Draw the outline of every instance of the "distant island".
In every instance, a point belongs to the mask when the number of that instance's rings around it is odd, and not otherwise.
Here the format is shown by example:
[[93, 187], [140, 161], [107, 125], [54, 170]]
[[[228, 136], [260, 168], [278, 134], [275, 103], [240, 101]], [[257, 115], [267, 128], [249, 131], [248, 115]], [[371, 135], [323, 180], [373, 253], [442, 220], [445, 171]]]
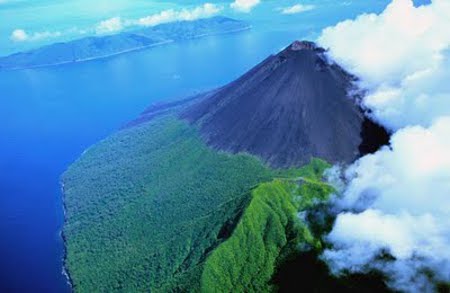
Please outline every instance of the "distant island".
[[182, 21], [163, 24], [155, 26], [112, 35], [88, 37], [67, 42], [56, 43], [36, 49], [25, 52], [16, 53], [5, 57], [0, 57], [0, 69], [21, 69], [43, 67], [78, 62], [83, 62], [103, 58], [147, 48], [183, 40], [198, 38], [206, 36], [237, 32], [250, 29], [251, 26], [245, 22], [221, 16], [217, 16], [211, 18], [195, 20], [196, 21]]

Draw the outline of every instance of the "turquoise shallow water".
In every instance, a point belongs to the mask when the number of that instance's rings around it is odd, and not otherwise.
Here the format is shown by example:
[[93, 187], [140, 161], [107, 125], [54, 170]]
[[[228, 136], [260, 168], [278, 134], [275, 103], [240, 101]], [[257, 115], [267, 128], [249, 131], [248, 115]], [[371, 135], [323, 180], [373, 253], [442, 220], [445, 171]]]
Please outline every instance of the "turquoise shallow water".
[[[278, 51], [295, 39], [304, 38], [315, 38], [323, 27], [366, 11], [380, 11], [386, 2], [372, 1], [352, 6], [338, 4], [334, 1], [316, 2], [317, 9], [307, 13], [290, 16], [281, 16], [276, 10], [280, 2], [268, 1], [250, 14], [237, 14], [227, 10], [229, 15], [246, 19], [253, 25], [253, 30], [236, 34], [215, 36], [173, 44], [105, 59], [83, 63], [30, 70], [0, 71], [0, 236], [0, 292], [67, 292], [69, 288], [62, 273], [63, 244], [60, 235], [63, 218], [59, 176], [87, 147], [106, 136], [137, 115], [153, 102], [180, 97], [224, 84], [236, 78], [269, 55]], [[160, 4], [154, 1], [119, 1], [112, 6], [97, 10], [87, 9], [88, 1], [63, 2], [39, 1], [26, 5], [20, 0], [11, 0], [0, 4], [0, 53], [10, 52], [38, 44], [11, 44], [8, 38], [11, 29], [19, 26], [25, 20], [30, 29], [40, 30], [50, 25], [52, 29], [61, 29], [72, 25], [89, 26], [101, 19], [113, 16], [119, 12], [134, 17], [141, 15], [141, 10], [151, 4], [155, 11], [169, 6], [178, 7], [176, 3]], [[76, 7], [69, 11], [67, 7]]]

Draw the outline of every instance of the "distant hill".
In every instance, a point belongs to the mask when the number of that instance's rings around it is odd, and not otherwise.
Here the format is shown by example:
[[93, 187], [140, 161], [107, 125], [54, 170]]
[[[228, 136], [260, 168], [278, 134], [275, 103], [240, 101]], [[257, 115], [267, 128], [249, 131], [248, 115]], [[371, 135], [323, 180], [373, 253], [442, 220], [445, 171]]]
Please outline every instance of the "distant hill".
[[82, 62], [116, 55], [182, 40], [197, 38], [212, 35], [237, 32], [249, 29], [250, 25], [245, 22], [220, 16], [192, 21], [183, 21], [163, 24], [155, 26], [112, 35], [89, 37], [84, 38], [62, 43], [56, 43], [26, 52], [17, 53], [6, 57], [0, 57], [0, 68], [13, 69], [17, 69], [42, 67], [77, 62]]

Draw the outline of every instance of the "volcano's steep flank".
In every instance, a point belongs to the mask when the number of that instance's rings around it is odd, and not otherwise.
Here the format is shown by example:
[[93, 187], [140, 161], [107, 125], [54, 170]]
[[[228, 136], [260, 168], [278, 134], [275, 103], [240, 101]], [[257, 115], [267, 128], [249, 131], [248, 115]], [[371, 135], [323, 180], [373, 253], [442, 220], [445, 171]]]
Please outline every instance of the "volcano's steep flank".
[[[348, 94], [355, 78], [346, 72], [342, 68], [326, 59], [324, 50], [313, 43], [297, 41], [281, 52], [268, 58], [240, 78], [219, 90], [213, 96], [203, 100], [184, 111], [180, 116], [191, 122], [200, 125], [202, 136], [210, 146], [233, 153], [246, 152], [259, 156], [272, 166], [279, 167], [302, 166], [315, 156], [332, 163], [350, 163], [361, 155], [361, 151], [378, 149], [379, 146], [388, 142], [388, 136], [384, 129], [370, 122], [352, 97]], [[366, 131], [382, 133], [377, 141], [363, 141], [364, 137], [372, 137]], [[364, 123], [369, 123], [371, 127], [363, 127]]]

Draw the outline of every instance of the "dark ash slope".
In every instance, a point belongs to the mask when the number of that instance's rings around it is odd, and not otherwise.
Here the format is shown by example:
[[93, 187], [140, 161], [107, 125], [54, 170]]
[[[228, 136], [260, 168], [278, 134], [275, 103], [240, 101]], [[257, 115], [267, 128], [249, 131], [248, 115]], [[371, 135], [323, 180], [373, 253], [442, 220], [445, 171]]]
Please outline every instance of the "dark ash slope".
[[[384, 130], [368, 120], [360, 108], [347, 94], [354, 78], [337, 65], [328, 63], [324, 55], [324, 50], [309, 42], [295, 42], [285, 50], [268, 58], [237, 80], [222, 88], [209, 97], [194, 104], [181, 113], [181, 117], [200, 126], [203, 137], [209, 145], [215, 148], [235, 153], [246, 152], [259, 156], [275, 167], [286, 167], [303, 165], [313, 157], [318, 157], [332, 163], [351, 162], [364, 153], [376, 150], [379, 146], [388, 142], [388, 135]], [[372, 133], [376, 133], [377, 139], [373, 139]]]

